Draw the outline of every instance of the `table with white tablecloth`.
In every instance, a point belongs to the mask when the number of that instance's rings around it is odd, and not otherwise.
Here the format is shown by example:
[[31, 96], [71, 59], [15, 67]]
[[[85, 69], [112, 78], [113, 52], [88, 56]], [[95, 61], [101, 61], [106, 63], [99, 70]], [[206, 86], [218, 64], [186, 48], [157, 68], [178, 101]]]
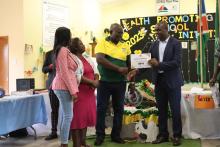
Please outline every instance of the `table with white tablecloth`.
[[[182, 91], [181, 106], [181, 111], [182, 125], [183, 129], [182, 130], [182, 134], [184, 138], [197, 139], [197, 138], [208, 139], [213, 139], [220, 138], [220, 108], [215, 108], [215, 106], [213, 102], [209, 107], [208, 105], [209, 109], [205, 108], [198, 108], [198, 100], [196, 101], [195, 99], [199, 98], [201, 102], [209, 104], [209, 103], [213, 101], [212, 96], [212, 92], [210, 91], [202, 91], [195, 93], [194, 93], [190, 91]], [[134, 138], [135, 131], [137, 131], [134, 126], [144, 119], [145, 119], [145, 122], [148, 122], [147, 118], [142, 114], [149, 110], [141, 109], [143, 110], [133, 108], [129, 108], [125, 107], [125, 110], [129, 112], [130, 111], [123, 123], [122, 136], [122, 137], [129, 138]], [[168, 121], [168, 129], [170, 133], [171, 136], [172, 134], [172, 121], [170, 118]], [[145, 130], [146, 132], [149, 130]], [[204, 104], [203, 107], [205, 107]]]
[[203, 91], [196, 94], [194, 92], [194, 94], [189, 91], [183, 91], [182, 94], [182, 99], [181, 103], [182, 109], [183, 132], [183, 136], [186, 138], [190, 138], [195, 139], [197, 138], [212, 139], [220, 138], [220, 126], [219, 128], [220, 122], [220, 108], [206, 109], [201, 109], [195, 108], [195, 101], [196, 95], [205, 95], [210, 96], [212, 95], [211, 91]]

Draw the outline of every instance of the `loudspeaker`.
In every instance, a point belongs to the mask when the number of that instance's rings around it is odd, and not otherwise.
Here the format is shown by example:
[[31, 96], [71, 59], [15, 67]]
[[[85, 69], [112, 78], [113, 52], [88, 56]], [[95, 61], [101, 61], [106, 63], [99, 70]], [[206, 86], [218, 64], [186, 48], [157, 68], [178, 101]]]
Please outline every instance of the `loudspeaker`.
[[34, 78], [25, 78], [21, 79], [16, 79], [16, 87], [17, 91], [24, 91], [32, 89], [36, 88], [35, 87], [35, 82]]

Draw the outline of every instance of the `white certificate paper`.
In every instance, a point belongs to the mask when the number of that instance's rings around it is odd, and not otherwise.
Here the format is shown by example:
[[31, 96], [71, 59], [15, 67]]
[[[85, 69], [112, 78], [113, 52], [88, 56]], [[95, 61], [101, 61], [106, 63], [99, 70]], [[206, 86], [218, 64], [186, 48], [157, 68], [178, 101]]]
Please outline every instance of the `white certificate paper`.
[[130, 58], [131, 60], [131, 68], [151, 68], [151, 67], [148, 63], [148, 62], [151, 58], [151, 54], [149, 53], [145, 53], [141, 54], [131, 54]]

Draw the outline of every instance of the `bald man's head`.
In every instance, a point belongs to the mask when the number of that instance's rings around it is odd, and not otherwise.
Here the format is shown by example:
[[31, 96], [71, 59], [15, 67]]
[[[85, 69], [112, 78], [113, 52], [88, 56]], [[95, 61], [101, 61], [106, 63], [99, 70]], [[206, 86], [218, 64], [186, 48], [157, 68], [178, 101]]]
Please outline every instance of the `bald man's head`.
[[112, 31], [116, 29], [121, 28], [123, 31], [123, 29], [120, 24], [116, 23], [112, 23], [114, 24], [111, 24], [110, 28], [110, 32], [112, 29]]
[[110, 28], [110, 33], [111, 41], [117, 44], [122, 38], [123, 30], [123, 28], [121, 27], [122, 26], [116, 23], [115, 23], [111, 25]]

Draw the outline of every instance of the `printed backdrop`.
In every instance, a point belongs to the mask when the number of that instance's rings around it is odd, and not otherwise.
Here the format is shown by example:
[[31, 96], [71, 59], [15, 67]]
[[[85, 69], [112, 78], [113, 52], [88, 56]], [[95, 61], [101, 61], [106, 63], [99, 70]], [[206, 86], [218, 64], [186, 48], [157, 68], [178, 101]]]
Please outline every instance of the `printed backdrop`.
[[[196, 74], [196, 54], [197, 44], [196, 40], [197, 36], [197, 18], [198, 18], [197, 14], [188, 14], [186, 15], [177, 15], [163, 16], [143, 17], [131, 18], [121, 19], [120, 22], [123, 28], [125, 33], [124, 32], [123, 38], [131, 48], [132, 52], [136, 50], [142, 50], [142, 52], [147, 52], [152, 42], [156, 40], [155, 28], [155, 24], [160, 21], [167, 21], [170, 35], [175, 37], [181, 41], [182, 45], [182, 71], [185, 82], [198, 82], [198, 78]], [[209, 34], [210, 38], [207, 47], [207, 66], [208, 64], [207, 71], [207, 82], [209, 79], [213, 72], [214, 52], [214, 42], [215, 34], [214, 25], [215, 13], [208, 13], [207, 16], [209, 28]], [[146, 78], [150, 80], [151, 78], [151, 69], [141, 69], [141, 72], [137, 76], [136, 80], [140, 80]]]

